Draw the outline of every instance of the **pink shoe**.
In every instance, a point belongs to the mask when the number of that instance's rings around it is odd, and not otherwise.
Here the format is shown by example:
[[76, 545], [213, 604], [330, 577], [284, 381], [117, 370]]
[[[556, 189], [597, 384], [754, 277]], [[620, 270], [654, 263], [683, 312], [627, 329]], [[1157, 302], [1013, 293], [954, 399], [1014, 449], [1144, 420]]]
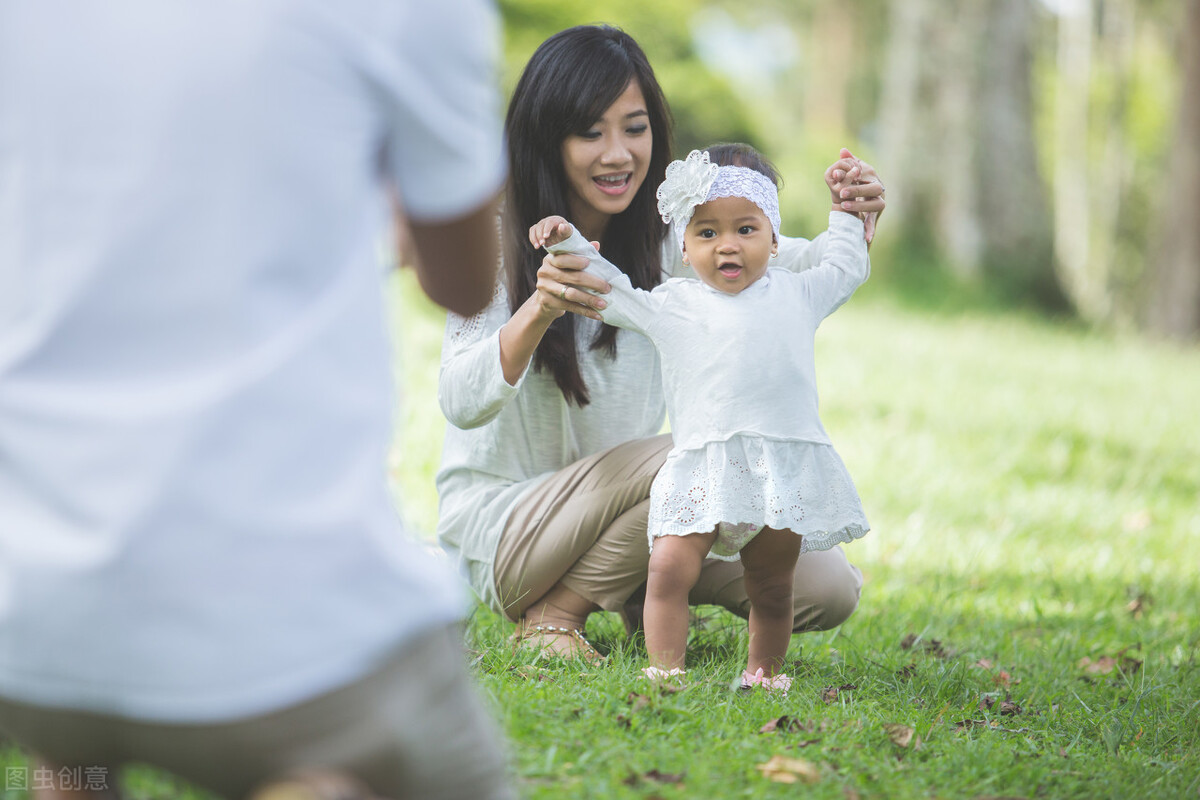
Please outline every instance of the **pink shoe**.
[[666, 670], [651, 666], [642, 669], [643, 676], [652, 681], [657, 682], [676, 677], [683, 678], [686, 674], [686, 670], [679, 668], [674, 668]]
[[769, 692], [778, 690], [785, 696], [791, 685], [791, 678], [782, 672], [773, 676], [765, 676], [763, 668], [759, 668], [754, 674], [744, 669], [741, 680], [741, 689], [748, 690], [755, 686], [761, 686]]

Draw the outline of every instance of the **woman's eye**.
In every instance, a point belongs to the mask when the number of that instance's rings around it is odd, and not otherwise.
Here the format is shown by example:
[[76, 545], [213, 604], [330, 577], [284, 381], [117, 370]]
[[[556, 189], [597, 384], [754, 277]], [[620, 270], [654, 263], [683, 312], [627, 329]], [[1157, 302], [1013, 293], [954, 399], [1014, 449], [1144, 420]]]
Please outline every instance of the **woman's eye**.
[[638, 126], [633, 126], [627, 129], [627, 134], [633, 136], [637, 136], [646, 133], [650, 127], [647, 125], [636, 125]]
[[596, 130], [589, 130], [577, 134], [580, 138], [591, 141], [599, 139], [601, 135], [600, 131]]

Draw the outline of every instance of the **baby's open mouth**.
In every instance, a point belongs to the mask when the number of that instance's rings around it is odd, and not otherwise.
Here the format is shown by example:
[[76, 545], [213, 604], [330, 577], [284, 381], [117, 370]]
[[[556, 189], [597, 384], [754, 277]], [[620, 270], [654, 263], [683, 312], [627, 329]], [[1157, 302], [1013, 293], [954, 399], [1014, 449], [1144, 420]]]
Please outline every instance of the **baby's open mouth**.
[[718, 269], [721, 274], [729, 278], [734, 278], [741, 274], [742, 269], [741, 265], [728, 263], [719, 265]]

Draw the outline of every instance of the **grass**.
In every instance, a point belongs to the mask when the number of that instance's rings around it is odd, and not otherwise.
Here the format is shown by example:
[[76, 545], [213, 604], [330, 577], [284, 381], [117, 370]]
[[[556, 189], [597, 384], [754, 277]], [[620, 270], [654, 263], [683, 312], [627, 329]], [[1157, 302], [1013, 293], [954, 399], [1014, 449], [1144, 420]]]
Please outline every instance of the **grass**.
[[[838, 630], [794, 637], [789, 656], [796, 681], [788, 698], [732, 692], [728, 686], [745, 660], [745, 624], [719, 610], [701, 609], [690, 642], [688, 688], [678, 692], [655, 692], [638, 678], [645, 651], [610, 615], [593, 615], [587, 634], [610, 656], [602, 667], [544, 660], [509, 643], [511, 626], [479, 608], [467, 628], [475, 674], [509, 737], [515, 778], [525, 798], [890, 798], [1200, 798], [1200, 591], [1195, 574], [1200, 552], [1200, 350], [1103, 333], [978, 306], [921, 309], [871, 286], [823, 325], [817, 341], [823, 420], [857, 484], [874, 531], [847, 551], [867, 576], [859, 611]], [[403, 319], [408, 402], [392, 472], [416, 530], [428, 536], [437, 518], [432, 485], [443, 425], [434, 400], [442, 317], [416, 298], [408, 275], [394, 281]], [[177, 797], [179, 789], [150, 770], [135, 770], [135, 797]], [[799, 783], [776, 782], [758, 768], [777, 755], [799, 760], [776, 775]], [[23, 764], [16, 750], [0, 751], [0, 765]]]

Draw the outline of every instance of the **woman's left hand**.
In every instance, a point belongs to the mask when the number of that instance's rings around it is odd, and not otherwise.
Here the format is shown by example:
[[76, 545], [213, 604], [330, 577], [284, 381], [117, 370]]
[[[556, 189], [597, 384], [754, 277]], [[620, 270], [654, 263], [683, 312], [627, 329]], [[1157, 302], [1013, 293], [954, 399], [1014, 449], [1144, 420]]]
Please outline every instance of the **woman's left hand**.
[[872, 166], [854, 156], [848, 149], [842, 148], [840, 155], [841, 160], [851, 166], [844, 173], [840, 170], [835, 170], [833, 174], [835, 181], [848, 183], [841, 190], [841, 209], [858, 215], [864, 222], [864, 237], [868, 245], [873, 240], [878, 218], [886, 207], [885, 188]]

